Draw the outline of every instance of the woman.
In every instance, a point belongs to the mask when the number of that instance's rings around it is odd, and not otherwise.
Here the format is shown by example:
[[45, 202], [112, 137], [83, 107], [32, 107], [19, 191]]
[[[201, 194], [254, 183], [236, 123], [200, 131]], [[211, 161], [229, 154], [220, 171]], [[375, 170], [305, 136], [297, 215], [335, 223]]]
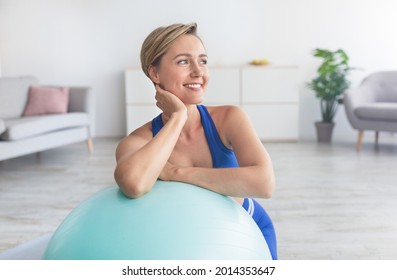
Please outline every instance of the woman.
[[193, 184], [235, 198], [250, 214], [261, 229], [269, 246], [273, 259], [277, 259], [275, 234], [271, 221], [262, 207], [255, 200], [244, 197], [257, 197], [270, 198], [275, 186], [275, 179], [271, 159], [258, 138], [248, 118], [240, 108], [233, 106], [222, 106], [206, 107], [198, 104], [203, 102], [205, 90], [208, 84], [207, 55], [201, 39], [196, 34], [197, 24], [178, 24], [157, 28], [144, 41], [141, 51], [141, 62], [143, 71], [155, 85], [157, 105], [163, 112], [159, 116], [134, 131], [119, 143], [116, 152], [117, 165], [115, 171], [115, 180], [125, 195], [132, 198], [140, 197], [151, 189], [156, 180], [177, 181]]

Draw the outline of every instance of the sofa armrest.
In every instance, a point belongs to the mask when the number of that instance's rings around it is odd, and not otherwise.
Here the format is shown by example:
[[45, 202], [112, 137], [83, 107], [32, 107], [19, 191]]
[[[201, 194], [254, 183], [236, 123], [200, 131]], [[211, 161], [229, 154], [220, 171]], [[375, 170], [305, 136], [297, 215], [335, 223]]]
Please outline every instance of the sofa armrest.
[[69, 104], [68, 108], [68, 112], [83, 112], [87, 113], [91, 115], [93, 110], [93, 101], [91, 96], [91, 92], [89, 87], [70, 87]]
[[348, 102], [352, 108], [353, 109], [365, 104], [376, 102], [375, 92], [374, 92], [372, 88], [361, 85], [362, 86], [356, 87], [358, 88], [351, 89], [345, 92], [344, 96], [344, 100], [348, 101]]
[[344, 98], [343, 102], [345, 109], [346, 114], [349, 121], [353, 128], [360, 129], [360, 122], [362, 122], [355, 113], [355, 109], [363, 105], [376, 102], [375, 93], [372, 88], [362, 83], [361, 85], [356, 88], [348, 90], [344, 93]]
[[4, 132], [6, 128], [5, 125], [4, 120], [2, 119], [0, 119], [0, 135]]
[[94, 99], [90, 87], [69, 87], [70, 91], [68, 112], [81, 112], [88, 113], [90, 121], [90, 125], [89, 128], [91, 136], [94, 136], [95, 126], [95, 112]]

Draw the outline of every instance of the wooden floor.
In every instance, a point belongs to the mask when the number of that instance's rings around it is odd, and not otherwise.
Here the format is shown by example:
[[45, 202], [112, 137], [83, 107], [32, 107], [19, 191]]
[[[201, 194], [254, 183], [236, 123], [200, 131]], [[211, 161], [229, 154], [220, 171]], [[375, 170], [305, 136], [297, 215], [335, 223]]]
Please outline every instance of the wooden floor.
[[[331, 144], [319, 144], [315, 142], [283, 143], [264, 143], [274, 162], [277, 179], [277, 189], [271, 200], [259, 200], [273, 219], [277, 232], [280, 259], [397, 259], [397, 141], [392, 138], [387, 141], [381, 139], [379, 147], [375, 147], [371, 141], [364, 142], [360, 153], [355, 152], [354, 142], [335, 141]], [[115, 164], [114, 151], [119, 139], [94, 139], [95, 150], [93, 155], [88, 155], [85, 144], [81, 143], [44, 152], [40, 156], [32, 155], [0, 162], [0, 252], [47, 233], [53, 232], [69, 212], [83, 200], [99, 190], [114, 185], [113, 172]]]

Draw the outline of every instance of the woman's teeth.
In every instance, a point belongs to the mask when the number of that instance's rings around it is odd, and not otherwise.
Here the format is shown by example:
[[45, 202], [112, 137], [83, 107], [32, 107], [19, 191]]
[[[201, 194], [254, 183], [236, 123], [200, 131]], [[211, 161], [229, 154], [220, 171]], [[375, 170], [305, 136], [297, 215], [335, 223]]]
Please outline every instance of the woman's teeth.
[[201, 87], [201, 84], [189, 84], [185, 85], [186, 87], [191, 88], [195, 88], [196, 89]]

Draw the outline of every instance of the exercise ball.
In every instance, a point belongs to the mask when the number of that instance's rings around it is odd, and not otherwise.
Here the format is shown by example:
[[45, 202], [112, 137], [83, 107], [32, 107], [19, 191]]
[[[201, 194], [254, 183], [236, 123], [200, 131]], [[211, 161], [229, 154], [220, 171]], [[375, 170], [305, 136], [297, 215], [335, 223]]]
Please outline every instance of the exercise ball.
[[115, 186], [104, 189], [85, 200], [68, 215], [56, 231], [50, 241], [44, 255], [44, 259], [88, 260], [151, 260], [155, 259], [159, 260], [260, 259], [270, 260], [271, 256], [265, 239], [254, 221], [239, 204], [229, 197], [186, 183], [157, 181], [150, 192], [137, 199], [128, 198]]

